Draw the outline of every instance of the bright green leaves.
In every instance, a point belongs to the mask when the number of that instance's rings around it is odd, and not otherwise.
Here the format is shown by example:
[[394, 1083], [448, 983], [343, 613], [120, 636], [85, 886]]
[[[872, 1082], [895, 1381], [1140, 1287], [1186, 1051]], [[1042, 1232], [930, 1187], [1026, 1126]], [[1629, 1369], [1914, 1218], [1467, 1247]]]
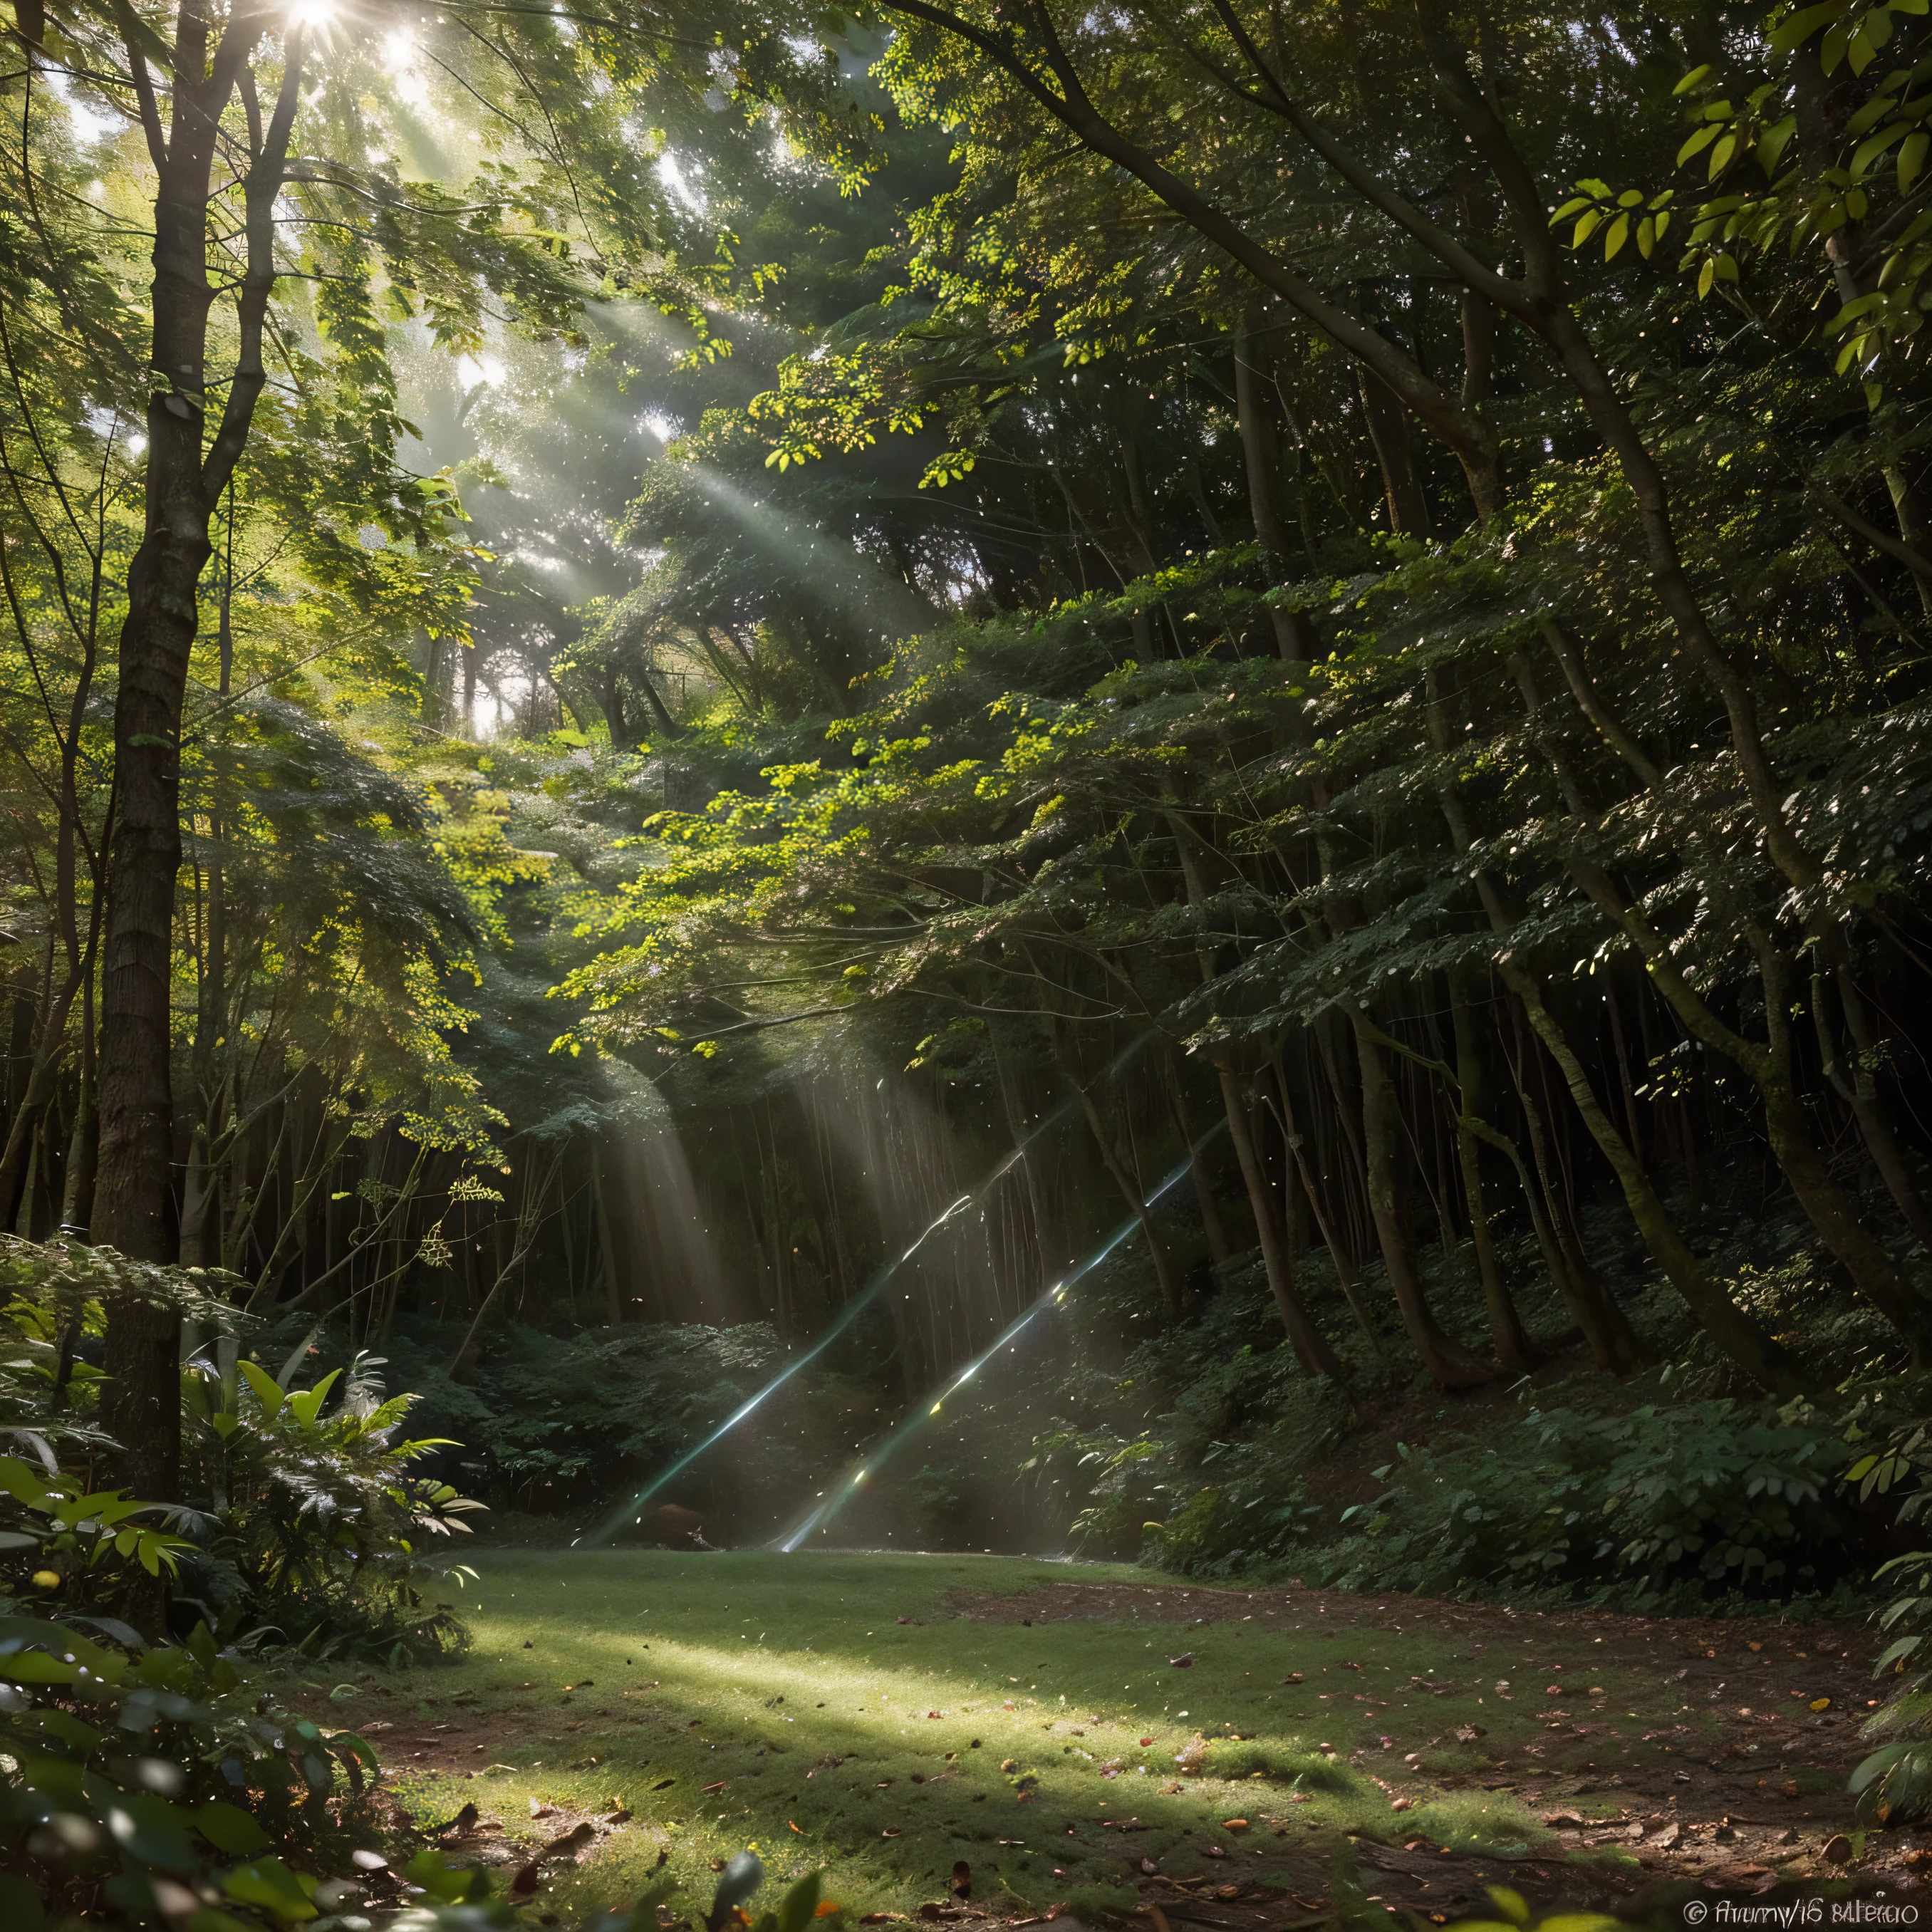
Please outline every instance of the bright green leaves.
[[151, 1576], [174, 1570], [188, 1543], [134, 1520], [155, 1510], [156, 1506], [128, 1499], [118, 1491], [86, 1492], [58, 1475], [47, 1479], [16, 1456], [0, 1456], [0, 1487], [25, 1510], [29, 1528], [20, 1531], [38, 1543], [52, 1574], [61, 1578], [76, 1566], [85, 1571], [98, 1569], [113, 1556], [133, 1559]]
[[933, 460], [920, 478], [918, 487], [922, 489], [930, 487], [944, 488], [950, 483], [961, 480], [974, 470], [976, 460], [971, 451], [947, 450]]
[[1552, 226], [1576, 216], [1569, 245], [1577, 250], [1601, 230], [1604, 237], [1604, 260], [1612, 261], [1634, 238], [1640, 255], [1648, 261], [1670, 227], [1674, 190], [1666, 190], [1646, 199], [1641, 191], [1630, 188], [1614, 194], [1607, 183], [1592, 178], [1578, 182], [1580, 194], [1558, 208], [1550, 218]]
[[[1798, 154], [1796, 98], [1787, 58], [1816, 40], [1816, 58], [1827, 75], [1842, 69], [1855, 86], [1893, 38], [1894, 13], [1924, 14], [1932, 0], [1912, 0], [1904, 7], [1849, 5], [1837, 0], [1796, 11], [1772, 32], [1768, 43], [1779, 69], [1741, 94], [1717, 94], [1712, 68], [1694, 68], [1675, 87], [1690, 126], [1674, 157], [1680, 169], [1699, 165], [1707, 183], [1739, 184], [1696, 207], [1679, 272], [1694, 274], [1700, 300], [1728, 287], [1742, 304], [1745, 265], [1772, 254], [1822, 249], [1841, 232], [1876, 220], [1886, 195], [1910, 196], [1922, 182], [1932, 149], [1932, 63], [1877, 75], [1844, 115], [1838, 152]], [[1869, 266], [1872, 284], [1834, 305], [1822, 338], [1834, 346], [1836, 373], [1859, 375], [1874, 398], [1882, 392], [1880, 367], [1887, 353], [1919, 333], [1932, 251], [1924, 220], [1918, 218], [1884, 234], [1882, 250]], [[1599, 184], [1583, 183], [1585, 199], [1569, 203], [1559, 215], [1580, 213], [1573, 247], [1613, 218]], [[1743, 185], [1740, 169], [1748, 160], [1765, 186]]]

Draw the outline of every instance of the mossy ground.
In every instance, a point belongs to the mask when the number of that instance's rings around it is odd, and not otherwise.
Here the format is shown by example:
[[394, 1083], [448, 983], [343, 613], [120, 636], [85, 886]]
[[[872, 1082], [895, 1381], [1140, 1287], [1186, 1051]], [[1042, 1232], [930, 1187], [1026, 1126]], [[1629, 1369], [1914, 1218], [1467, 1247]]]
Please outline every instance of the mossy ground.
[[572, 1905], [634, 1893], [663, 1853], [687, 1894], [705, 1895], [713, 1862], [753, 1844], [778, 1880], [823, 1864], [836, 1895], [859, 1911], [906, 1911], [944, 1896], [956, 1860], [970, 1864], [977, 1901], [1021, 1912], [1071, 1900], [1076, 1911], [1131, 1906], [1148, 1871], [1311, 1896], [1349, 1841], [1444, 1848], [1468, 1861], [1471, 1882], [1542, 1857], [1575, 1856], [1579, 1836], [1542, 1822], [1553, 1802], [1587, 1824], [1709, 1796], [1756, 1790], [1771, 1807], [1800, 1778], [1835, 1803], [1830, 1735], [1809, 1735], [1810, 1692], [1832, 1696], [1833, 1720], [1862, 1683], [1834, 1636], [1766, 1626], [1750, 1648], [1736, 1627], [1562, 1617], [1283, 1589], [1206, 1590], [1135, 1570], [960, 1556], [496, 1551], [466, 1605], [475, 1646], [453, 1664], [341, 1686], [328, 1715], [370, 1735], [419, 1822], [448, 1816], [467, 1799], [527, 1840], [532, 1801], [580, 1816], [621, 1802], [634, 1820], [550, 1883]]

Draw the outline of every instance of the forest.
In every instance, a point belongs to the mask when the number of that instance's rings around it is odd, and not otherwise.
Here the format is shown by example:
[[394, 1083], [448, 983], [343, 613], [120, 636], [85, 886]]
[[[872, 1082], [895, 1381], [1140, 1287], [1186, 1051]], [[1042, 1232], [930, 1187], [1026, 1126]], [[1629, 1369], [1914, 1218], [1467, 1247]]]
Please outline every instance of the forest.
[[0, 39], [0, 1925], [805, 1932], [813, 1918], [1260, 1932], [1699, 1924], [1716, 1897], [1801, 1914], [1912, 1896], [1932, 1860], [1932, 0], [1532, 7], [1472, 0], [4, 0]]

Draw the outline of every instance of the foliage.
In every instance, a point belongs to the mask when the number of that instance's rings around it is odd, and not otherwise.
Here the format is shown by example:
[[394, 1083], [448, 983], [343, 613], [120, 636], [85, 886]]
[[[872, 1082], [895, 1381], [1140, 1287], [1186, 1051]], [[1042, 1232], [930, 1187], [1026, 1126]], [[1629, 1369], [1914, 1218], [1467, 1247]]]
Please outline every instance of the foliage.
[[[0, 1368], [0, 1396], [22, 1455], [0, 1456], [6, 1517], [0, 1573], [10, 1594], [71, 1615], [121, 1613], [138, 1572], [169, 1574], [179, 1603], [195, 1610], [223, 1639], [291, 1646], [313, 1654], [432, 1655], [466, 1640], [446, 1591], [469, 1574], [433, 1562], [424, 1545], [467, 1528], [465, 1514], [479, 1507], [416, 1468], [446, 1444], [403, 1433], [413, 1396], [383, 1396], [374, 1363], [362, 1359], [298, 1388], [311, 1346], [303, 1341], [274, 1373], [248, 1354], [240, 1336], [247, 1324], [211, 1292], [218, 1275], [128, 1263], [110, 1250], [14, 1241], [0, 1256], [12, 1297], [0, 1315], [8, 1346]], [[131, 1298], [164, 1301], [206, 1337], [179, 1378], [187, 1487], [182, 1502], [164, 1505], [130, 1500], [98, 1482], [114, 1451], [98, 1415], [104, 1377], [90, 1360], [112, 1307]]]
[[327, 1733], [261, 1696], [200, 1626], [185, 1648], [110, 1649], [62, 1624], [16, 1614], [0, 1622], [0, 1737], [6, 1751], [0, 1781], [0, 1888], [10, 1925], [39, 1924], [44, 1904], [54, 1916], [80, 1909], [94, 1924], [145, 1923], [158, 1912], [211, 1926], [275, 1926], [339, 1910], [362, 1894], [350, 1853], [375, 1827], [364, 1799], [378, 1766], [369, 1745], [348, 1730]]
[[1840, 1573], [1829, 1555], [1846, 1533], [1828, 1494], [1846, 1459], [1840, 1432], [1828, 1420], [1781, 1417], [1729, 1399], [1690, 1403], [1647, 1404], [1611, 1415], [1537, 1408], [1479, 1443], [1440, 1450], [1399, 1447], [1398, 1461], [1375, 1472], [1388, 1486], [1379, 1497], [1344, 1514], [1360, 1519], [1357, 1537], [1312, 1564], [1313, 1573], [1346, 1587], [1411, 1589], [1429, 1595], [1492, 1591], [1514, 1597], [1546, 1594], [1652, 1610], [1720, 1601], [1829, 1595]]
[[333, 1370], [303, 1389], [288, 1385], [307, 1348], [298, 1349], [279, 1380], [230, 1347], [222, 1371], [197, 1363], [184, 1378], [184, 1407], [196, 1430], [190, 1466], [207, 1489], [214, 1528], [194, 1568], [208, 1598], [202, 1606], [224, 1632], [245, 1628], [259, 1642], [272, 1628], [298, 1650], [319, 1657], [360, 1652], [400, 1658], [431, 1656], [467, 1640], [442, 1587], [473, 1575], [465, 1566], [439, 1569], [423, 1546], [432, 1539], [468, 1531], [464, 1514], [482, 1506], [410, 1466], [448, 1445], [446, 1438], [403, 1438], [400, 1424], [418, 1399], [406, 1394], [384, 1399], [374, 1363], [359, 1358], [347, 1372]]

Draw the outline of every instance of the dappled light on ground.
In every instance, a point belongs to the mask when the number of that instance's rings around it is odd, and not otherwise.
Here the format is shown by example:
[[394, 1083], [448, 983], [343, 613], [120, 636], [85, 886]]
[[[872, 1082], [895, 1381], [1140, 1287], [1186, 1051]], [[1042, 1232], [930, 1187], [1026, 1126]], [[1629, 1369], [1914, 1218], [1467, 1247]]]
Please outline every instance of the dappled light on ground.
[[[826, 1864], [837, 1894], [867, 1910], [960, 1910], [1012, 1920], [1061, 1904], [1093, 1915], [1157, 1904], [1173, 1919], [1211, 1895], [1210, 1923], [1244, 1925], [1329, 1898], [1338, 1878], [1417, 1907], [1454, 1908], [1501, 1878], [1570, 1900], [1627, 1899], [1656, 1882], [1710, 1879], [1749, 1892], [1829, 1864], [1863, 1675], [1839, 1628], [1550, 1614], [1272, 1588], [1214, 1589], [1125, 1568], [946, 1555], [555, 1552], [486, 1557], [472, 1655], [443, 1670], [341, 1686], [338, 1702], [377, 1737], [419, 1826], [478, 1807], [470, 1856], [506, 1861], [569, 1820], [586, 1820], [583, 1839], [548, 1882], [577, 1903], [633, 1891], [662, 1862], [697, 1894], [716, 1862], [752, 1844], [780, 1877]], [[973, 1874], [966, 1906], [949, 1890], [960, 1862]]]

